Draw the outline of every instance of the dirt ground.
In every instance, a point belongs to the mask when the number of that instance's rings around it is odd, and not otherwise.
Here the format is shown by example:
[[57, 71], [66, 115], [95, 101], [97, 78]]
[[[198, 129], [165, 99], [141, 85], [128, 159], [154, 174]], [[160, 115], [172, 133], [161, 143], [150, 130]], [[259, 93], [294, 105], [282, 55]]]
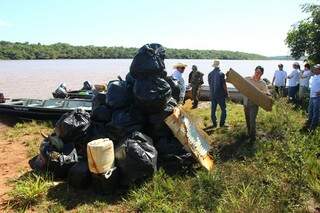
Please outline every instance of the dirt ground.
[[9, 192], [11, 188], [9, 181], [14, 178], [18, 177], [23, 169], [25, 172], [28, 168], [28, 161], [27, 150], [23, 143], [23, 138], [18, 141], [9, 141], [5, 139], [4, 134], [10, 127], [10, 126], [14, 124], [14, 121], [0, 119], [0, 124], [0, 180], [0, 211], [2, 207], [3, 208], [8, 198], [7, 192]]

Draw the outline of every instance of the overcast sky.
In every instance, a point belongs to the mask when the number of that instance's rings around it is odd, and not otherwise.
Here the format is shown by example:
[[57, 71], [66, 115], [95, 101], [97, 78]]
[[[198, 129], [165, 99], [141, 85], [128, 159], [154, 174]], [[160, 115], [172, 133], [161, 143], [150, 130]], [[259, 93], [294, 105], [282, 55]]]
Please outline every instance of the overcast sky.
[[101, 0], [0, 0], [0, 40], [48, 44], [62, 42], [78, 45], [116, 46], [139, 47], [146, 43], [157, 42], [167, 47], [176, 48], [229, 50], [256, 53], [268, 56], [283, 55], [288, 55], [289, 51], [284, 42], [287, 33], [291, 26], [307, 16], [301, 12], [301, 4], [316, 1], [290, 0], [163, 0], [159, 1], [149, 0], [116, 0], [111, 1]]

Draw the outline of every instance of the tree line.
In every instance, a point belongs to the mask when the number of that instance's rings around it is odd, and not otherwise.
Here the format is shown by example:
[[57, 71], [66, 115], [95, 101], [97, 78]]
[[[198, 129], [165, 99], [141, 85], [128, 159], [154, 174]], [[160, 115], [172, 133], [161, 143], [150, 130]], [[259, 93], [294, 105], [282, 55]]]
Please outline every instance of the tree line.
[[[31, 44], [27, 42], [22, 43], [20, 42], [16, 42], [0, 41], [0, 59], [6, 60], [33, 59], [114, 59], [133, 58], [139, 48], [111, 47], [101, 47], [89, 45], [90, 46], [75, 46], [65, 43], [58, 43], [49, 45], [39, 44]], [[256, 60], [267, 59], [267, 57], [261, 55], [234, 51], [214, 50], [201, 50], [179, 49], [166, 48], [166, 57], [173, 59], [222, 59], [237, 60], [235, 59], [244, 60]]]

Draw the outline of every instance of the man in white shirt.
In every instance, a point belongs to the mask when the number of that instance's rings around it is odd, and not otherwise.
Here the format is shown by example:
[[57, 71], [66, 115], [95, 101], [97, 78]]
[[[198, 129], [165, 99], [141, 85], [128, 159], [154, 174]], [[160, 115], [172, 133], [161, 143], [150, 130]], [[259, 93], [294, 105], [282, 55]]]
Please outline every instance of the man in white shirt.
[[318, 64], [314, 66], [313, 75], [314, 73], [313, 79], [310, 86], [310, 95], [309, 108], [308, 113], [309, 111], [308, 119], [306, 124], [306, 128], [307, 128], [311, 131], [315, 130], [317, 127], [319, 122], [320, 108], [320, 64]]
[[172, 75], [173, 78], [178, 81], [179, 86], [180, 88], [180, 92], [179, 103], [183, 103], [185, 96], [186, 91], [186, 87], [185, 82], [182, 75], [184, 71], [187, 66], [186, 64], [178, 63], [175, 66], [174, 64], [174, 69], [175, 69]]
[[299, 89], [300, 70], [300, 66], [299, 63], [295, 62], [293, 65], [293, 71], [289, 74], [287, 78], [289, 79], [288, 87], [289, 91], [288, 90], [289, 100], [292, 101], [294, 103], [296, 103], [297, 95], [297, 93]]
[[306, 63], [304, 66], [304, 71], [303, 69], [300, 73], [300, 78], [299, 85], [300, 83], [299, 90], [299, 99], [303, 105], [305, 102], [306, 97], [308, 97], [309, 89], [309, 81], [312, 75], [312, 73], [310, 69], [310, 64]]
[[276, 86], [275, 87], [275, 90], [278, 96], [279, 96], [283, 97], [284, 95], [285, 88], [286, 84], [287, 75], [286, 71], [283, 70], [283, 64], [279, 64], [278, 66], [279, 70], [276, 70], [274, 74], [273, 80], [272, 81], [272, 85]]

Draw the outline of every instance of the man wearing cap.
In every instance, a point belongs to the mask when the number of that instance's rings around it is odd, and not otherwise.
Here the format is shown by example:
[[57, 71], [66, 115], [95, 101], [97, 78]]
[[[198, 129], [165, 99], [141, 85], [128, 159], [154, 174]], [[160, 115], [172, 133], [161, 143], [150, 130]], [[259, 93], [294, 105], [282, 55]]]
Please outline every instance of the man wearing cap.
[[315, 130], [317, 127], [319, 122], [320, 108], [320, 64], [318, 64], [314, 66], [313, 73], [314, 75], [311, 82], [310, 87], [310, 96], [308, 114], [309, 112], [308, 119], [306, 124], [306, 128], [307, 128], [311, 131]]
[[286, 84], [287, 75], [286, 71], [283, 70], [283, 64], [279, 64], [278, 66], [279, 70], [276, 70], [274, 74], [273, 80], [272, 81], [272, 85], [276, 86], [275, 87], [275, 91], [278, 96], [283, 97], [284, 95], [285, 88]]
[[210, 72], [208, 76], [208, 81], [210, 89], [211, 105], [211, 117], [213, 125], [213, 127], [217, 127], [217, 122], [216, 113], [217, 105], [219, 105], [221, 109], [220, 126], [220, 127], [224, 127], [227, 114], [226, 109], [226, 98], [228, 97], [228, 93], [224, 74], [220, 69], [219, 67], [220, 63], [218, 60], [214, 60], [213, 67], [214, 67], [213, 71]]
[[173, 79], [177, 80], [180, 88], [180, 92], [179, 103], [183, 103], [184, 101], [186, 91], [186, 87], [185, 82], [182, 75], [184, 71], [187, 66], [186, 64], [178, 63], [175, 66], [174, 64], [174, 69], [175, 69], [172, 75]]
[[198, 69], [196, 65], [194, 65], [193, 64], [191, 73], [189, 75], [189, 79], [188, 81], [191, 86], [192, 90], [192, 96], [193, 104], [193, 108], [197, 108], [198, 104], [198, 99], [200, 86], [204, 83], [203, 80], [203, 73], [201, 73]]
[[294, 103], [296, 103], [297, 95], [297, 93], [299, 89], [300, 70], [300, 66], [299, 63], [295, 62], [293, 65], [293, 70], [287, 78], [289, 79], [288, 90], [289, 96], [289, 100], [293, 102]]

